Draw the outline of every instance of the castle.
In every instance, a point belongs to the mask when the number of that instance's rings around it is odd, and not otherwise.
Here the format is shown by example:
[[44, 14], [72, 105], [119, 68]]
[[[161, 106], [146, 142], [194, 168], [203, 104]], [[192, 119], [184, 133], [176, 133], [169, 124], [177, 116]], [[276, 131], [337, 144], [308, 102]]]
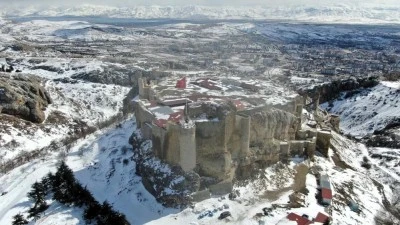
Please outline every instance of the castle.
[[317, 147], [322, 152], [327, 152], [329, 147], [330, 133], [327, 129], [320, 129], [308, 127], [302, 123], [304, 99], [295, 93], [279, 94], [271, 92], [260, 93], [263, 88], [262, 82], [247, 82], [236, 79], [201, 78], [191, 82], [184, 78], [176, 82], [172, 79], [157, 82], [139, 79], [139, 100], [136, 101], [135, 112], [138, 127], [144, 139], [152, 140], [153, 149], [155, 156], [171, 165], [179, 165], [185, 172], [194, 171], [201, 177], [213, 178], [215, 182], [207, 187], [207, 191], [218, 194], [231, 191], [233, 178], [245, 178], [251, 176], [255, 168], [262, 168], [280, 161], [286, 161], [295, 156], [312, 158]]

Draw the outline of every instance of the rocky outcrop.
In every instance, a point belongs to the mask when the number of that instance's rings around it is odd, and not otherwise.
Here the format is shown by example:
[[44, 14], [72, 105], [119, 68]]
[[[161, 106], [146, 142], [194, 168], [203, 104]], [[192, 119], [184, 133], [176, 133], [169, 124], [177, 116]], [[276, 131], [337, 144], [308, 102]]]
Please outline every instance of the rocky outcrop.
[[145, 188], [162, 204], [167, 207], [179, 208], [188, 206], [192, 200], [191, 193], [197, 192], [200, 187], [200, 176], [194, 172], [184, 172], [180, 166], [172, 166], [157, 159], [149, 144], [151, 142], [142, 140], [139, 134], [135, 132], [130, 138], [130, 142], [135, 150], [134, 159], [136, 163], [136, 173], [142, 177], [142, 182]]
[[52, 103], [49, 93], [45, 90], [41, 83], [40, 79], [36, 77], [27, 75], [18, 75], [14, 76], [4, 75], [0, 75], [0, 112], [6, 114], [11, 115], [36, 123], [42, 123], [45, 119], [44, 109], [50, 104]]
[[384, 129], [379, 131], [375, 131], [373, 134], [368, 136], [364, 138], [364, 142], [365, 142], [367, 146], [374, 147], [382, 147], [389, 148], [400, 149], [400, 133], [397, 131], [400, 130], [400, 119], [396, 119], [391, 125], [389, 129]]
[[114, 84], [122, 86], [133, 87], [138, 87], [138, 78], [143, 77], [153, 80], [156, 80], [160, 78], [165, 77], [169, 75], [169, 73], [156, 71], [148, 71], [140, 70], [134, 67], [120, 67], [109, 65], [102, 67], [102, 70], [96, 70], [88, 72], [84, 72], [73, 75], [71, 78], [81, 80], [88, 81], [93, 83], [110, 84]]
[[383, 75], [384, 78], [388, 81], [399, 81], [400, 79], [400, 72], [398, 71], [394, 71]]
[[132, 101], [138, 94], [138, 87], [134, 85], [128, 93], [123, 100], [123, 107], [122, 111], [124, 115], [127, 115], [134, 112], [135, 110], [134, 103], [133, 105]]
[[311, 98], [315, 101], [318, 100], [319, 103], [327, 102], [334, 99], [339, 98], [342, 92], [351, 91], [361, 88], [368, 88], [376, 86], [379, 82], [379, 77], [368, 77], [366, 78], [352, 78], [344, 80], [339, 80], [333, 81], [329, 83], [314, 87], [313, 89], [305, 90], [300, 90], [299, 93], [304, 96], [307, 96]]
[[317, 132], [317, 148], [321, 154], [322, 153], [325, 157], [329, 157], [328, 153], [330, 146], [330, 140], [332, 136], [330, 131], [326, 130], [322, 130]]
[[258, 141], [262, 140], [264, 143], [268, 141], [273, 139], [282, 140], [290, 140], [295, 139], [295, 134], [298, 129], [299, 124], [297, 118], [294, 114], [273, 108], [269, 110], [265, 110], [249, 115], [251, 115], [251, 136], [250, 145], [256, 145]]

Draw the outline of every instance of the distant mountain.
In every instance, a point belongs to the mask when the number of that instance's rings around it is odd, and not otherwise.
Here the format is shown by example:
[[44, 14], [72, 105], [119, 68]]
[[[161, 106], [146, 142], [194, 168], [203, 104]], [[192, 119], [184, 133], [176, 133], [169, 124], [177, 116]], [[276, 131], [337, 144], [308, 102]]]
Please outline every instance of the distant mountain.
[[267, 8], [263, 7], [217, 7], [195, 6], [181, 6], [177, 7], [167, 6], [148, 6], [126, 7], [120, 8], [116, 7], [92, 5], [85, 5], [77, 7], [64, 8], [60, 7], [54, 7], [42, 9], [31, 7], [8, 9], [6, 8], [0, 9], [0, 15], [7, 16], [98, 16], [124, 18], [153, 19], [167, 18], [178, 19], [280, 19], [313, 22], [346, 23], [400, 23], [400, 6], [391, 7], [387, 6], [371, 5], [365, 6], [345, 5], [341, 4], [332, 6], [320, 6], [312, 7], [304, 6], [282, 7]]

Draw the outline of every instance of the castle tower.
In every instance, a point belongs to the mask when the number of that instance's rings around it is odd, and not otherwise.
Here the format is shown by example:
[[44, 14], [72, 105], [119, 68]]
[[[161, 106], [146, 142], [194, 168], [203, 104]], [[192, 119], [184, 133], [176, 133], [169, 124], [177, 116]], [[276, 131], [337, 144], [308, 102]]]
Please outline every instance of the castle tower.
[[240, 117], [241, 143], [241, 151], [243, 156], [245, 156], [249, 153], [250, 139], [250, 130], [251, 118], [249, 117]]
[[139, 94], [139, 98], [142, 99], [152, 100], [150, 95], [151, 85], [152, 85], [151, 81], [148, 80], [143, 78], [139, 78], [138, 80]]
[[180, 148], [180, 165], [184, 171], [190, 171], [194, 169], [196, 165], [196, 148], [195, 131], [195, 127], [194, 123], [191, 121], [188, 122], [194, 124], [185, 124], [185, 125], [181, 127], [180, 132], [179, 142]]
[[179, 141], [180, 149], [180, 164], [183, 170], [186, 171], [190, 171], [194, 169], [196, 165], [196, 139], [195, 132], [196, 130], [194, 121], [190, 120], [190, 119], [187, 112], [188, 106], [187, 102], [186, 101], [183, 120], [181, 121], [181, 125]]

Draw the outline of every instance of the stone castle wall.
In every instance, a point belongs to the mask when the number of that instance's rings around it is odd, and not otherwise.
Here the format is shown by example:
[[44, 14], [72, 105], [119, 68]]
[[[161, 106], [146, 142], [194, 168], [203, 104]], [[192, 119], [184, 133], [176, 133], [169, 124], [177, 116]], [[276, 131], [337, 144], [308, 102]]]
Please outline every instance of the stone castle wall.
[[[140, 102], [135, 103], [135, 116], [137, 120], [137, 124], [138, 128], [143, 128], [147, 122], [147, 124], [152, 124], [153, 120], [154, 122], [155, 116], [144, 106], [143, 102], [139, 101]], [[150, 139], [150, 137], [143, 137], [146, 139]]]
[[[153, 125], [152, 137], [153, 145], [156, 156], [171, 164], [179, 165], [186, 171], [195, 169], [203, 176], [208, 176], [216, 178], [219, 180], [225, 180], [231, 177], [235, 170], [235, 165], [244, 167], [249, 166], [255, 161], [262, 162], [263, 165], [270, 165], [280, 161], [288, 160], [292, 156], [296, 155], [301, 156], [305, 155], [312, 156], [315, 150], [315, 142], [316, 132], [309, 130], [303, 131], [299, 129], [298, 117], [291, 113], [282, 110], [266, 107], [244, 111], [239, 114], [235, 111], [222, 115], [222, 110], [215, 110], [213, 115], [221, 117], [219, 119], [196, 122], [196, 126], [188, 130], [183, 129], [180, 125], [176, 124], [168, 123], [167, 128], [161, 128]], [[147, 120], [152, 119], [142, 105], [138, 117]], [[200, 114], [203, 109], [199, 106], [197, 111], [191, 111]], [[298, 111], [293, 107], [294, 112]]]
[[183, 170], [186, 171], [190, 171], [194, 169], [196, 165], [196, 161], [197, 159], [196, 155], [197, 151], [196, 144], [196, 138], [195, 134], [197, 128], [194, 127], [190, 128], [181, 128], [180, 131], [179, 145], [180, 151], [180, 164]]
[[[224, 190], [231, 189], [232, 181], [235, 175], [239, 178], [248, 178], [254, 175], [254, 170], [282, 161], [286, 161], [295, 155], [313, 157], [317, 145], [321, 145], [326, 152], [329, 147], [329, 134], [318, 132], [314, 129], [301, 130], [301, 121], [304, 99], [300, 96], [291, 100], [285, 105], [264, 106], [257, 108], [237, 112], [235, 107], [229, 104], [219, 104], [210, 102], [196, 103], [187, 108], [189, 118], [197, 118], [207, 114], [207, 120], [197, 121], [193, 127], [185, 128], [178, 124], [168, 122], [166, 128], [157, 127], [152, 122], [155, 118], [145, 107], [143, 103], [139, 102], [135, 110], [139, 128], [141, 128], [144, 139], [152, 139], [154, 155], [170, 164], [181, 166], [184, 172], [194, 171], [201, 177], [212, 177], [218, 182], [209, 186], [209, 190], [216, 188], [221, 191], [220, 185]], [[140, 92], [143, 97], [155, 98], [157, 94], [150, 88], [146, 90], [146, 86], [142, 80], [142, 88]]]
[[230, 154], [227, 150], [226, 145], [226, 136], [225, 136], [227, 121], [206, 121], [204, 122], [196, 122], [196, 150], [198, 170], [203, 176], [207, 176], [214, 177], [220, 180], [222, 180], [229, 176], [231, 168], [231, 158]]

